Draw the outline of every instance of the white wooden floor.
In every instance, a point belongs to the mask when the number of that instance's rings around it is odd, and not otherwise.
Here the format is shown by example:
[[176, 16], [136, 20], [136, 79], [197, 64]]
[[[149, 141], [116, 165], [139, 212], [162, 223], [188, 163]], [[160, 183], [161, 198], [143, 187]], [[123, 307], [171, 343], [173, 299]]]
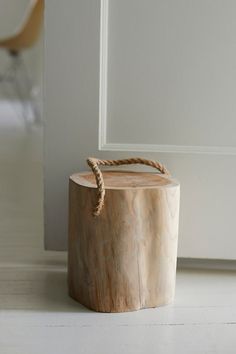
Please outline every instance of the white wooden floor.
[[21, 120], [0, 104], [0, 354], [9, 354], [135, 354], [162, 354], [177, 353], [184, 354], [201, 353], [236, 354], [236, 275], [235, 271], [199, 270], [178, 270], [177, 279], [176, 299], [174, 304], [166, 307], [121, 314], [102, 314], [89, 311], [68, 297], [66, 283], [66, 254], [43, 251], [42, 202], [42, 132], [40, 127], [25, 128]]

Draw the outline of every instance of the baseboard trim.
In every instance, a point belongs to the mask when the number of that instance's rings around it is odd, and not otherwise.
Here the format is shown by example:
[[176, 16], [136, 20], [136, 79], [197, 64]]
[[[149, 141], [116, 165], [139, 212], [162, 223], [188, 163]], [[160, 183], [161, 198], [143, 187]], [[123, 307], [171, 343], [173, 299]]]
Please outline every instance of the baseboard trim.
[[189, 268], [194, 269], [200, 269], [225, 270], [235, 270], [236, 272], [236, 260], [230, 260], [210, 259], [189, 258], [185, 258], [179, 257], [177, 261], [177, 269], [185, 269]]
[[[67, 271], [67, 252], [61, 252], [61, 256], [59, 258], [55, 257], [59, 252], [46, 251], [45, 254], [48, 257], [43, 257], [41, 261], [37, 258], [35, 262], [32, 260], [28, 262], [0, 262], [0, 269], [11, 268], [34, 270], [43, 271], [43, 270], [52, 271]], [[229, 260], [211, 259], [189, 258], [178, 257], [177, 262], [177, 269], [188, 269], [211, 270], [227, 270], [236, 271], [236, 260]]]

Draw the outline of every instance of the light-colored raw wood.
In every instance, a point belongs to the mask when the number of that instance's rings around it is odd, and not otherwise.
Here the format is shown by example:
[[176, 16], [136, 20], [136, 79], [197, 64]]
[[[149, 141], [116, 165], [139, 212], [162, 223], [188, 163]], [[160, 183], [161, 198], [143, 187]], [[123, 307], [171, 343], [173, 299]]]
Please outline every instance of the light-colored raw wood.
[[4, 48], [10, 51], [18, 52], [23, 49], [30, 48], [35, 42], [38, 38], [43, 21], [44, 0], [31, 0], [30, 7], [26, 18], [22, 25], [16, 33], [11, 37], [0, 40], [0, 48]]
[[105, 171], [103, 175], [106, 190], [105, 203], [101, 213], [97, 218], [92, 215], [93, 206], [96, 202], [97, 194], [96, 183], [93, 174], [89, 172], [75, 174], [70, 177], [69, 194], [69, 243], [68, 247], [69, 255], [68, 276], [69, 292], [72, 297], [89, 308], [103, 312], [122, 312], [163, 305], [171, 302], [174, 297], [178, 230], [179, 202], [179, 184], [171, 177], [154, 173], [118, 171]]

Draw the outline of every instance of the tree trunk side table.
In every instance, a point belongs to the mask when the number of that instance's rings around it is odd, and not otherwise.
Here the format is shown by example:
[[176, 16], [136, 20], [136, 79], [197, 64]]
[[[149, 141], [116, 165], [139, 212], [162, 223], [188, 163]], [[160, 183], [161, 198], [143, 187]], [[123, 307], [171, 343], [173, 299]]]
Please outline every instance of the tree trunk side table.
[[[154, 161], [137, 158], [133, 158], [125, 160], [100, 160], [92, 158], [87, 160], [92, 171], [73, 174], [70, 178], [69, 185], [69, 234], [68, 257], [68, 283], [70, 296], [90, 309], [101, 312], [123, 312], [158, 306], [170, 303], [174, 299], [176, 268], [178, 229], [180, 189], [179, 183], [171, 177], [165, 167]], [[100, 171], [99, 165], [106, 165], [113, 166], [137, 163], [148, 165], [157, 169], [159, 173], [121, 171]]]

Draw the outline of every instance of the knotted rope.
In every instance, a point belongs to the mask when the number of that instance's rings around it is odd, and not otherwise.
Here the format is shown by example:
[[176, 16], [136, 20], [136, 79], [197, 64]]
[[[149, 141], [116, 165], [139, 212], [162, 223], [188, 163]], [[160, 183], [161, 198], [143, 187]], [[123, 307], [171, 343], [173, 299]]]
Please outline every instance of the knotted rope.
[[93, 216], [97, 216], [100, 214], [104, 204], [105, 192], [105, 188], [103, 176], [101, 170], [99, 169], [99, 165], [104, 166], [117, 166], [121, 165], [140, 164], [146, 165], [154, 168], [158, 170], [160, 173], [169, 175], [169, 173], [165, 166], [158, 162], [151, 160], [140, 158], [133, 158], [117, 160], [102, 160], [95, 158], [89, 158], [88, 157], [87, 162], [89, 166], [93, 172], [95, 176], [97, 186], [98, 190], [98, 199], [93, 211]]

